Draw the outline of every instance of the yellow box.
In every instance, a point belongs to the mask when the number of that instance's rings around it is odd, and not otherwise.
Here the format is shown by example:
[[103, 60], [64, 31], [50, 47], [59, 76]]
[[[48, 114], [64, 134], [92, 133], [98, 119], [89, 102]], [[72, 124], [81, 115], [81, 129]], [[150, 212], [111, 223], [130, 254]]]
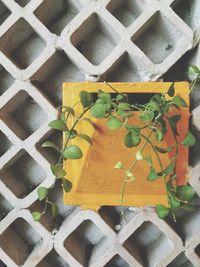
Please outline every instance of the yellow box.
[[[125, 133], [126, 129], [121, 129], [114, 131], [108, 129], [105, 123], [105, 119], [95, 119], [91, 117], [90, 112], [85, 115], [94, 121], [96, 130], [85, 121], [81, 121], [78, 125], [77, 129], [79, 133], [86, 134], [93, 138], [93, 146], [91, 146], [84, 141], [78, 138], [71, 140], [71, 143], [80, 146], [84, 155], [82, 159], [78, 160], [69, 160], [64, 162], [64, 168], [67, 173], [67, 179], [73, 183], [73, 189], [68, 193], [64, 193], [64, 203], [67, 205], [78, 205], [84, 208], [98, 210], [100, 206], [105, 206], [109, 205], [116, 206], [120, 206], [120, 192], [124, 178], [124, 171], [113, 169], [116, 162], [121, 161], [128, 168], [133, 160], [136, 152], [140, 147], [128, 149], [123, 142], [123, 137]], [[149, 168], [143, 161], [139, 161], [134, 169], [134, 174], [136, 177], [136, 181], [127, 184], [125, 188], [124, 203], [125, 206], [141, 206], [161, 204], [167, 205], [167, 198], [163, 178], [157, 180], [153, 182], [146, 181], [149, 172]], [[108, 92], [113, 93], [112, 89], [105, 83], [94, 83], [87, 82], [83, 83], [64, 83], [63, 88], [63, 106], [72, 106], [79, 101], [79, 93], [83, 90], [94, 93], [97, 93], [99, 89]], [[149, 82], [145, 83], [110, 83], [118, 92], [130, 94], [149, 93], [163, 93], [168, 91], [171, 83]], [[187, 147], [180, 146], [177, 168], [178, 184], [186, 184], [188, 177], [188, 151]], [[182, 118], [178, 125], [178, 129], [180, 133], [179, 139], [182, 140], [188, 130], [189, 112], [189, 108], [185, 108], [180, 111], [175, 112], [181, 113]], [[188, 95], [189, 85], [185, 82], [175, 83], [175, 94], [181, 96], [189, 106], [189, 99]], [[161, 154], [162, 163], [167, 163], [174, 153]], [[163, 147], [170, 144], [171, 139], [169, 135], [163, 142]], [[81, 106], [76, 104], [75, 108], [77, 115], [81, 113]], [[151, 149], [147, 146], [144, 152], [148, 153]], [[153, 161], [156, 163], [156, 157], [151, 153]]]

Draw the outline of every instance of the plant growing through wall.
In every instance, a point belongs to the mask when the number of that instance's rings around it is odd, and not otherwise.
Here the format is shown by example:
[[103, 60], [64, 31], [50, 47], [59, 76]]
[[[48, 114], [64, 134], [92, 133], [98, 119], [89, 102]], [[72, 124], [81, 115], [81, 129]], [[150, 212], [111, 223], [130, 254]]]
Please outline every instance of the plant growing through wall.
[[[114, 93], [114, 97], [109, 93], [99, 90], [97, 97], [95, 99], [91, 93], [84, 91], [80, 91], [80, 101], [74, 105], [82, 105], [82, 110], [81, 114], [77, 116], [73, 106], [62, 106], [60, 112], [59, 117], [48, 124], [50, 128], [63, 132], [65, 137], [63, 149], [59, 149], [52, 141], [45, 141], [41, 147], [55, 149], [60, 155], [58, 162], [51, 165], [52, 172], [56, 179], [61, 179], [63, 188], [68, 193], [72, 188], [72, 183], [66, 179], [67, 174], [63, 167], [63, 162], [69, 160], [77, 160], [82, 158], [83, 154], [80, 148], [76, 145], [71, 143], [71, 139], [81, 138], [92, 146], [92, 141], [91, 137], [83, 133], [77, 131], [76, 127], [81, 120], [85, 120], [92, 125], [92, 121], [86, 116], [89, 111], [94, 118], [101, 119], [106, 118], [108, 128], [115, 131], [121, 128], [126, 128], [126, 133], [123, 141], [127, 149], [138, 147], [137, 152], [130, 166], [126, 169], [122, 161], [117, 162], [114, 168], [122, 170], [124, 174], [120, 195], [122, 210], [122, 215], [124, 219], [124, 190], [127, 183], [133, 182], [137, 183], [137, 178], [134, 174], [134, 169], [139, 161], [144, 161], [150, 170], [146, 180], [152, 182], [158, 179], [163, 179], [168, 200], [168, 207], [158, 203], [156, 210], [159, 218], [163, 219], [171, 213], [175, 222], [176, 220], [175, 212], [177, 208], [191, 209], [189, 202], [196, 194], [190, 185], [178, 185], [176, 176], [178, 152], [180, 146], [193, 146], [195, 143], [195, 138], [189, 130], [182, 141], [179, 140], [178, 135], [177, 125], [181, 118], [180, 112], [175, 112], [188, 107], [183, 98], [175, 94], [174, 84], [172, 83], [170, 87], [165, 93], [153, 95], [147, 103], [141, 104], [134, 104], [129, 100], [128, 95], [118, 92], [112, 87]], [[50, 200], [49, 193], [53, 190], [55, 183], [49, 188], [43, 187], [39, 187], [37, 191], [39, 200], [44, 202], [44, 208], [42, 212], [36, 211], [32, 213], [34, 220], [39, 221], [50, 206], [52, 213], [52, 217], [56, 217], [57, 211], [56, 204]], [[173, 145], [164, 148], [156, 144], [161, 143], [167, 134], [168, 128], [171, 132], [173, 137]], [[200, 79], [200, 70], [195, 66], [191, 66], [190, 71], [195, 77], [191, 85], [191, 91], [194, 89], [195, 85]], [[159, 164], [159, 169], [156, 168], [150, 155], [145, 154], [145, 146], [150, 146]], [[164, 168], [161, 156], [162, 154], [171, 152], [175, 151], [174, 157], [170, 158], [168, 164]], [[130, 119], [133, 115], [139, 117], [143, 124], [142, 126], [130, 124]], [[69, 116], [74, 116], [74, 123], [69, 125]], [[144, 134], [144, 130], [148, 130], [148, 134]], [[112, 86], [108, 83], [107, 86]]]

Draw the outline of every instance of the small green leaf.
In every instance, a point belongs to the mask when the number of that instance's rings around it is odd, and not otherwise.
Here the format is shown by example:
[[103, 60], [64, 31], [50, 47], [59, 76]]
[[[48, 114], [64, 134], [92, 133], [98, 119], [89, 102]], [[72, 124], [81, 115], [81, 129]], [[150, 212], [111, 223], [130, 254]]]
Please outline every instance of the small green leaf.
[[160, 128], [156, 128], [156, 132], [155, 137], [158, 142], [161, 142], [162, 141], [164, 136], [162, 130]]
[[73, 185], [72, 185], [71, 181], [68, 180], [64, 178], [62, 178], [62, 184], [65, 192], [67, 193], [71, 191]]
[[175, 93], [174, 83], [172, 83], [169, 88], [167, 94], [171, 97], [173, 97]]
[[150, 172], [147, 178], [148, 181], [153, 181], [158, 179], [159, 178], [157, 173], [155, 169], [152, 167], [150, 168]]
[[128, 98], [127, 94], [118, 94], [116, 97], [116, 101], [118, 102], [124, 100], [122, 101], [128, 100]]
[[56, 120], [51, 121], [48, 126], [51, 128], [62, 131], [67, 131], [68, 129], [64, 121], [60, 119], [56, 119]]
[[125, 118], [133, 116], [132, 115], [132, 113], [131, 112], [119, 109], [117, 110], [117, 114], [121, 117]]
[[42, 145], [43, 148], [52, 148], [58, 150], [59, 150], [55, 144], [53, 142], [49, 141], [45, 141]]
[[172, 103], [179, 107], [187, 107], [187, 104], [183, 98], [177, 95], [178, 96], [176, 96], [172, 99]]
[[113, 116], [113, 118], [112, 116], [109, 120], [108, 118], [107, 124], [108, 128], [112, 130], [116, 130], [122, 127], [122, 122], [118, 118]]
[[181, 203], [176, 199], [174, 195], [170, 193], [169, 196], [170, 201], [172, 208], [177, 208], [181, 206]]
[[129, 103], [124, 102], [120, 102], [118, 105], [118, 110], [129, 111], [130, 109], [130, 107]]
[[73, 129], [74, 130], [67, 131], [66, 134], [66, 138], [73, 139], [77, 137], [78, 132], [77, 131]]
[[194, 197], [195, 193], [194, 189], [191, 186], [187, 185], [182, 185], [184, 186], [179, 186], [177, 187], [177, 191], [176, 193], [178, 198], [183, 201], [188, 201], [192, 199]]
[[65, 176], [66, 174], [65, 170], [61, 167], [56, 165], [51, 165], [51, 168], [52, 172], [56, 178], [61, 178]]
[[175, 115], [174, 115], [168, 118], [169, 122], [169, 123], [174, 134], [178, 135], [177, 128], [177, 124], [180, 120], [181, 119], [181, 115], [179, 114]]
[[156, 151], [160, 153], [164, 153], [162, 154], [167, 153], [172, 151], [172, 148], [170, 147], [166, 148], [162, 148], [157, 146], [155, 146]]
[[98, 94], [98, 98], [102, 100], [103, 100], [104, 103], [109, 104], [110, 104], [111, 100], [111, 94], [106, 92], [104, 92], [101, 90], [99, 90]]
[[142, 160], [144, 158], [143, 154], [139, 149], [136, 154], [136, 159], [138, 160]]
[[42, 216], [43, 215], [39, 212], [33, 212], [32, 215], [33, 219], [38, 222], [39, 220], [40, 222], [40, 220]]
[[154, 112], [150, 110], [148, 110], [146, 111], [140, 115], [140, 118], [145, 122], [151, 122], [153, 120], [154, 116]]
[[37, 190], [37, 194], [40, 201], [44, 200], [47, 196], [49, 191], [49, 189], [45, 187], [39, 187]]
[[78, 136], [87, 142], [91, 145], [93, 144], [92, 139], [90, 138], [91, 137], [85, 134], [79, 134]]
[[169, 208], [168, 208], [161, 204], [160, 204], [156, 206], [156, 210], [157, 214], [160, 219], [163, 219], [167, 217], [169, 213]]
[[126, 175], [129, 179], [130, 177], [132, 182], [133, 181], [136, 179], [132, 172], [130, 171], [126, 171]]
[[106, 105], [101, 103], [95, 103], [95, 105], [91, 107], [91, 115], [95, 118], [104, 118], [106, 114]]
[[196, 143], [196, 139], [195, 138], [191, 132], [188, 132], [185, 137], [182, 143], [183, 145], [188, 146], [189, 146], [189, 147], [194, 145]]
[[92, 100], [92, 96], [89, 92], [85, 91], [81, 91], [79, 94], [80, 99], [81, 101], [81, 105], [82, 103], [83, 108], [87, 108], [87, 107], [91, 106], [93, 101]]
[[173, 169], [173, 166], [171, 161], [170, 164], [165, 168], [164, 173], [164, 174], [168, 176], [169, 175], [172, 173]]
[[141, 141], [141, 139], [140, 135], [139, 135], [134, 132], [130, 132], [125, 136], [124, 141], [125, 145], [129, 148], [135, 147], [139, 145]]
[[197, 66], [193, 65], [191, 65], [188, 70], [190, 72], [188, 73], [195, 74], [200, 74], [200, 70]]
[[83, 155], [81, 150], [78, 146], [74, 145], [71, 145], [67, 147], [63, 152], [63, 157], [66, 159], [78, 159], [82, 158]]
[[124, 167], [122, 162], [120, 160], [119, 163], [118, 161], [114, 167], [116, 169], [123, 169], [123, 167]]

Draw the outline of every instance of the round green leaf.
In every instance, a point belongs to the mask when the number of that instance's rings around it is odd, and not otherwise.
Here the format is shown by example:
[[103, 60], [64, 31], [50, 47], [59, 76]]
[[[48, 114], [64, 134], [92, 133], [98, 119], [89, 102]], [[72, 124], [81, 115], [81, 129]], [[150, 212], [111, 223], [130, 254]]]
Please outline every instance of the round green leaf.
[[56, 119], [56, 120], [51, 121], [48, 126], [51, 128], [62, 131], [67, 131], [68, 129], [64, 121], [60, 119]]
[[79, 95], [81, 102], [82, 106], [85, 108], [86, 108], [92, 105], [93, 101], [92, 100], [92, 96], [89, 92], [85, 91], [81, 91]]
[[79, 134], [78, 136], [87, 142], [91, 145], [93, 144], [92, 139], [90, 138], [91, 137], [85, 134]]
[[56, 165], [51, 165], [51, 168], [52, 172], [56, 178], [61, 178], [65, 176], [66, 174], [65, 170], [61, 167]]
[[40, 221], [40, 220], [42, 216], [43, 215], [39, 212], [34, 212], [33, 211], [32, 216], [35, 221]]
[[182, 143], [183, 145], [188, 146], [192, 146], [196, 143], [196, 139], [195, 138], [191, 132], [188, 132], [185, 137]]
[[154, 112], [150, 110], [146, 110], [145, 112], [140, 115], [140, 118], [145, 122], [151, 122], [153, 120], [154, 116]]
[[188, 71], [190, 72], [188, 73], [195, 74], [200, 74], [200, 69], [196, 66], [194, 65], [192, 65], [190, 66]]
[[181, 203], [176, 199], [174, 195], [170, 194], [169, 193], [169, 197], [172, 208], [177, 208], [181, 206]]
[[96, 118], [104, 118], [106, 114], [106, 108], [105, 104], [100, 103], [96, 103], [94, 104], [96, 105], [92, 106], [91, 111], [91, 115]]
[[71, 181], [68, 180], [64, 178], [62, 178], [62, 182], [63, 186], [65, 192], [67, 193], [71, 191], [73, 185], [72, 185]]
[[171, 97], [173, 97], [175, 93], [174, 83], [172, 83], [169, 88], [167, 94]]
[[108, 119], [107, 124], [108, 128], [112, 130], [116, 130], [122, 127], [122, 122], [116, 117], [110, 117], [112, 118]]
[[133, 132], [130, 132], [125, 136], [124, 141], [125, 145], [129, 148], [135, 147], [139, 145], [141, 141], [141, 139], [140, 135], [137, 134]]
[[190, 186], [188, 185], [184, 185], [182, 186], [178, 186], [177, 188], [177, 192], [176, 194], [179, 199], [183, 201], [188, 201], [192, 199], [194, 197], [195, 193], [194, 189]]
[[38, 197], [41, 202], [43, 200], [47, 197], [49, 189], [45, 187], [39, 187], [37, 190]]
[[63, 152], [63, 157], [66, 159], [78, 159], [82, 158], [83, 155], [81, 150], [78, 146], [74, 145], [71, 145], [67, 147]]
[[148, 181], [154, 181], [158, 179], [159, 177], [156, 171], [152, 166], [150, 169], [150, 172], [147, 178]]
[[45, 141], [42, 145], [43, 148], [52, 148], [58, 150], [57, 146], [52, 142], [50, 141]]
[[100, 90], [99, 90], [98, 94], [98, 98], [102, 100], [103, 100], [104, 103], [109, 104], [110, 104], [111, 100], [111, 94], [106, 92], [104, 92]]
[[169, 213], [169, 208], [168, 208], [161, 204], [160, 204], [156, 206], [156, 211], [159, 218], [162, 219], [166, 218]]
[[174, 104], [179, 107], [187, 107], [187, 104], [183, 98], [177, 95], [177, 96], [174, 97], [172, 101], [173, 103]]
[[162, 141], [164, 136], [162, 131], [159, 127], [158, 129], [157, 127], [155, 137], [158, 142], [161, 142]]

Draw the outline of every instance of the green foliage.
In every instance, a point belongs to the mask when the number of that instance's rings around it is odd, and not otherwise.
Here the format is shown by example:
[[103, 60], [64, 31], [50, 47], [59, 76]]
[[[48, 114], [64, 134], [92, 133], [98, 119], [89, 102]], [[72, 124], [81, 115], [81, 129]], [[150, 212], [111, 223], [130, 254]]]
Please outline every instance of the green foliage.
[[78, 159], [82, 158], [83, 155], [81, 150], [78, 146], [74, 145], [69, 145], [71, 146], [66, 147], [63, 152], [63, 158], [66, 159]]
[[52, 127], [50, 128], [58, 130], [63, 131], [67, 131], [68, 129], [65, 122], [64, 121], [60, 119], [55, 119], [57, 120], [54, 120], [49, 123], [49, 127]]
[[41, 201], [45, 199], [46, 199], [47, 195], [48, 195], [49, 189], [45, 187], [39, 187], [37, 191], [39, 201], [40, 200]]
[[34, 212], [33, 211], [32, 216], [35, 221], [40, 221], [41, 220], [42, 214], [39, 212]]
[[[63, 148], [59, 149], [52, 141], [45, 141], [42, 145], [43, 148], [50, 148], [59, 152], [60, 156], [58, 162], [51, 165], [51, 170], [56, 179], [60, 179], [64, 192], [69, 193], [72, 189], [73, 185], [71, 181], [67, 179], [67, 174], [63, 166], [63, 162], [67, 160], [77, 160], [82, 158], [83, 154], [79, 146], [75, 144], [76, 138], [80, 138], [92, 146], [92, 141], [91, 137], [77, 130], [76, 126], [80, 121], [84, 121], [95, 128], [92, 120], [85, 115], [88, 111], [94, 119], [106, 119], [108, 128], [114, 131], [123, 128], [126, 130], [124, 137], [124, 143], [126, 147], [131, 148], [138, 147], [137, 151], [131, 164], [127, 169], [121, 161], [115, 164], [114, 168], [123, 171], [124, 175], [124, 181], [122, 185], [120, 196], [123, 216], [123, 207], [124, 187], [127, 182], [133, 182], [137, 180], [134, 174], [134, 168], [138, 161], [144, 161], [144, 168], [149, 167], [150, 169], [147, 179], [153, 186], [153, 182], [158, 179], [163, 179], [167, 194], [169, 207], [160, 204], [156, 206], [156, 211], [159, 218], [163, 219], [167, 217], [170, 211], [175, 221], [174, 209], [183, 208], [189, 210], [193, 208], [187, 203], [194, 197], [195, 193], [192, 187], [188, 185], [176, 186], [176, 172], [178, 153], [180, 145], [191, 146], [195, 144], [195, 137], [189, 131], [182, 142], [177, 140], [178, 132], [177, 127], [181, 117], [180, 113], [181, 109], [187, 107], [187, 104], [183, 98], [176, 94], [174, 84], [172, 83], [166, 93], [153, 95], [147, 103], [143, 104], [134, 104], [129, 101], [127, 94], [120, 93], [114, 88], [110, 84], [106, 83], [115, 93], [115, 97], [110, 93], [99, 90], [97, 95], [97, 99], [93, 100], [92, 94], [86, 91], [81, 91], [79, 95], [82, 113], [77, 115], [74, 107], [62, 106], [60, 115], [57, 119], [50, 122], [49, 127], [63, 132], [65, 137], [65, 142]], [[54, 188], [55, 183], [49, 188], [43, 187], [39, 187], [37, 191], [38, 199], [46, 204], [42, 212], [33, 211], [32, 216], [35, 221], [39, 221], [45, 213], [48, 206], [54, 219], [58, 212], [56, 204], [50, 200], [50, 196], [49, 192]], [[174, 143], [172, 146], [163, 147], [162, 144], [168, 129], [172, 132]], [[200, 79], [200, 72], [199, 68], [191, 65], [190, 70], [196, 77], [191, 86], [191, 91]], [[151, 155], [146, 154], [145, 146], [150, 146], [160, 166], [155, 167]], [[170, 152], [173, 150], [176, 154], [167, 162], [162, 162], [161, 154]], [[138, 126], [128, 119], [133, 116], [138, 117], [143, 125]], [[67, 121], [72, 115], [74, 121], [72, 125]], [[147, 129], [150, 133], [144, 132], [142, 131]], [[178, 114], [174, 113], [178, 110]], [[164, 169], [163, 165], [167, 166]]]
[[163, 205], [160, 204], [156, 206], [156, 210], [157, 214], [160, 219], [165, 219], [168, 215], [170, 210], [168, 209], [170, 208], [168, 208]]
[[92, 99], [92, 95], [86, 91], [81, 91], [79, 95], [81, 103], [84, 109], [85, 108], [86, 108], [92, 105], [93, 101]]
[[188, 132], [185, 137], [182, 143], [183, 145], [188, 146], [189, 146], [189, 147], [194, 145], [196, 141], [196, 140], [192, 133], [190, 132]]

